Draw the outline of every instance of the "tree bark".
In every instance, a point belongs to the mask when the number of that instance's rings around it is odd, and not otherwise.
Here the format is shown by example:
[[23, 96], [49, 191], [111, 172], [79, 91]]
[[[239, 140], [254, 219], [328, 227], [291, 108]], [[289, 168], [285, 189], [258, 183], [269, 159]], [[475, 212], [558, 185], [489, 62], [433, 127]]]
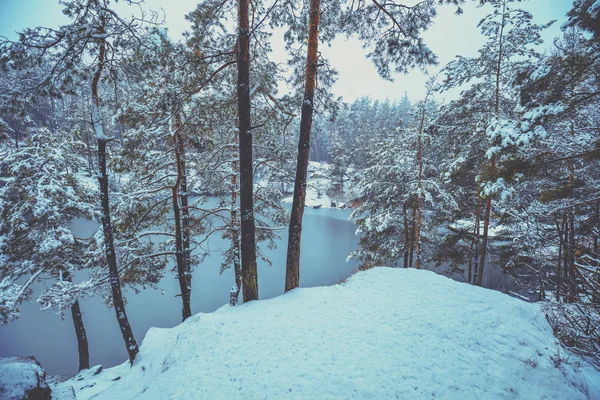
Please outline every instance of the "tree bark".
[[403, 204], [403, 214], [404, 236], [404, 268], [408, 268], [409, 254], [410, 238], [408, 220], [407, 213], [407, 209], [406, 200]]
[[176, 254], [177, 272], [182, 301], [182, 322], [192, 315], [191, 310], [191, 274], [189, 248], [189, 217], [187, 193], [187, 185], [185, 169], [185, 147], [181, 135], [181, 121], [178, 113], [176, 113], [174, 126], [175, 156], [176, 160], [177, 178], [176, 182], [172, 188], [172, 199], [175, 227]]
[[241, 252], [243, 297], [245, 303], [259, 298], [257, 272], [255, 228], [253, 196], [253, 157], [251, 120], [250, 81], [249, 67], [250, 61], [250, 49], [249, 4], [248, 0], [238, 0], [238, 48], [237, 61], [238, 73], [237, 82], [239, 129], [240, 179], [240, 206], [241, 228]]
[[[71, 307], [71, 313], [75, 331], [78, 345], [79, 367], [79, 371], [85, 369], [89, 369], [89, 348], [87, 336], [83, 320], [79, 302], [77, 299]], [[63, 279], [66, 281], [71, 282], [71, 278], [67, 271], [63, 273]]]
[[286, 272], [285, 292], [298, 287], [300, 282], [300, 261], [302, 222], [306, 195], [307, 175], [310, 147], [310, 140], [314, 107], [314, 97], [317, 77], [318, 57], [318, 34], [320, 15], [320, 0], [311, 0], [308, 31], [308, 42], [305, 83], [304, 96], [302, 106], [300, 130], [296, 173], [290, 223], [287, 253]]
[[[131, 365], [132, 365], [139, 350], [125, 311], [124, 301], [121, 288], [114, 244], [113, 233], [110, 214], [108, 179], [106, 163], [106, 146], [109, 140], [104, 133], [102, 124], [100, 120], [100, 98], [98, 92], [98, 87], [105, 61], [106, 44], [104, 39], [99, 39], [98, 67], [92, 79], [92, 125], [96, 134], [98, 146], [98, 158], [100, 199], [102, 211], [102, 221], [106, 259], [108, 265], [110, 282], [114, 308], [119, 326], [125, 343]], [[102, 31], [106, 23], [102, 19]]]
[[418, 191], [417, 196], [415, 234], [416, 269], [420, 269], [421, 265], [421, 232], [422, 210], [422, 182], [423, 170], [422, 147], [422, 135], [425, 119], [427, 96], [423, 105], [417, 137], [417, 152], [418, 174]]
[[[503, 45], [504, 35], [504, 31], [506, 24], [506, 1], [503, 5], [502, 18], [501, 22], [498, 42], [499, 46], [498, 58], [496, 68], [496, 72], [495, 103], [494, 108], [495, 116], [499, 118], [500, 96], [500, 91], [502, 71]], [[483, 277], [483, 272], [485, 264], [487, 252], [488, 236], [492, 203], [491, 195], [486, 198], [486, 204], [484, 218], [484, 225], [478, 270], [478, 275], [475, 283], [478, 287], [482, 285]], [[490, 163], [490, 177], [495, 177], [496, 158], [495, 154], [493, 154]]]
[[410, 241], [409, 262], [409, 268], [413, 268], [414, 254], [415, 247], [416, 219], [416, 205], [412, 207], [411, 229], [410, 230], [411, 235], [410, 236]]
[[89, 360], [89, 350], [87, 337], [84, 325], [81, 311], [79, 303], [77, 299], [71, 307], [71, 312], [73, 321], [78, 344], [79, 364], [79, 371], [90, 368]]
[[481, 229], [481, 201], [478, 196], [477, 201], [478, 203], [476, 221], [476, 233], [475, 242], [476, 242], [474, 259], [473, 272], [473, 276], [472, 283], [475, 284], [479, 271], [479, 253], [480, 249]]
[[[232, 248], [234, 253], [233, 256], [234, 280], [234, 284], [230, 292], [230, 305], [234, 306], [238, 304], [239, 295], [242, 284], [242, 269], [240, 263], [240, 246], [238, 230], [239, 229], [237, 211], [237, 182], [238, 166], [236, 161], [232, 161], [231, 191], [231, 200], [230, 204], [231, 208], [230, 216]], [[238, 145], [238, 137], [237, 133], [234, 133], [234, 143]]]

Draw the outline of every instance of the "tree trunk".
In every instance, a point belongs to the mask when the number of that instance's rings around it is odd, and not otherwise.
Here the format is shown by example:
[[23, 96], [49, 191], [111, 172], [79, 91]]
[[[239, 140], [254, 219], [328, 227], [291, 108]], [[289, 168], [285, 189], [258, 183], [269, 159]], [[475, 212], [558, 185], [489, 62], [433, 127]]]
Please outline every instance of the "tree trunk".
[[[77, 299], [71, 307], [71, 313], [75, 331], [78, 344], [79, 367], [79, 371], [85, 369], [89, 369], [89, 349], [88, 342], [79, 302]], [[67, 272], [63, 272], [63, 279], [66, 281], [71, 282], [71, 278]]]
[[406, 200], [403, 204], [403, 208], [404, 242], [404, 268], [408, 268], [409, 256], [410, 237], [407, 213], [407, 209]]
[[98, 146], [98, 158], [100, 199], [102, 211], [102, 222], [104, 238], [104, 244], [109, 273], [113, 304], [118, 322], [126, 347], [129, 357], [130, 362], [132, 365], [139, 350], [139, 349], [126, 315], [123, 296], [122, 294], [116, 257], [110, 213], [108, 179], [106, 164], [106, 146], [109, 140], [105, 135], [102, 124], [100, 120], [100, 99], [98, 93], [98, 87], [105, 61], [106, 44], [104, 39], [100, 39], [99, 43], [98, 68], [92, 80], [92, 124], [96, 135]]
[[177, 272], [182, 301], [182, 322], [191, 316], [191, 281], [189, 247], [189, 217], [187, 197], [187, 188], [185, 172], [185, 147], [180, 133], [181, 127], [181, 120], [177, 113], [175, 117], [174, 130], [175, 151], [177, 174], [177, 179], [172, 188], [172, 199], [175, 227], [176, 254]]
[[139, 350], [138, 346], [133, 335], [125, 310], [124, 301], [121, 288], [116, 258], [110, 214], [108, 183], [108, 177], [106, 169], [106, 148], [107, 140], [98, 138], [98, 152], [100, 197], [102, 208], [102, 223], [104, 236], [106, 259], [108, 265], [113, 303], [117, 319], [127, 350], [131, 364], [133, 364], [135, 357]]
[[[496, 76], [495, 99], [494, 111], [496, 117], [499, 117], [500, 97], [500, 90], [502, 71], [503, 45], [504, 35], [504, 31], [506, 24], [506, 3], [503, 3], [502, 19], [501, 21], [498, 44], [499, 46], [498, 58], [496, 66]], [[478, 275], [475, 283], [478, 287], [482, 285], [483, 277], [483, 272], [487, 253], [488, 235], [492, 203], [491, 195], [486, 198], [486, 204], [484, 218], [484, 225], [478, 270]], [[490, 177], [495, 177], [496, 158], [495, 154], [493, 154], [490, 163]]]
[[415, 238], [416, 266], [415, 264], [416, 269], [420, 269], [421, 265], [421, 231], [422, 209], [422, 179], [423, 171], [422, 148], [422, 134], [424, 126], [427, 98], [426, 98], [422, 109], [420, 122], [418, 130], [417, 141], [417, 152], [418, 174], [418, 187], [416, 211]]
[[87, 337], [84, 325], [79, 303], [77, 299], [71, 307], [71, 312], [73, 321], [78, 344], [79, 364], [79, 371], [90, 368], [89, 360], [89, 350]]
[[237, 61], [238, 73], [237, 82], [239, 129], [240, 178], [241, 251], [243, 298], [245, 303], [259, 298], [257, 273], [255, 227], [253, 197], [253, 168], [251, 118], [250, 83], [249, 65], [250, 61], [250, 34], [248, 10], [249, 6], [248, 0], [238, 0], [238, 48]]
[[[230, 203], [231, 211], [230, 215], [232, 248], [234, 253], [233, 256], [234, 278], [234, 284], [230, 292], [230, 305], [234, 306], [238, 304], [239, 295], [242, 284], [242, 269], [240, 263], [240, 245], [238, 231], [239, 228], [237, 218], [237, 182], [238, 166], [236, 161], [232, 161], [231, 191], [231, 201]], [[237, 133], [234, 133], [234, 143], [238, 145], [238, 138]]]
[[[487, 252], [488, 242], [488, 236], [490, 219], [492, 198], [488, 196], [486, 199], [485, 211], [484, 215], [482, 241], [481, 239], [480, 255], [479, 264], [477, 270], [477, 276], [475, 281], [475, 285], [482, 286], [483, 274]], [[492, 157], [492, 167], [495, 167], [495, 157]]]
[[476, 221], [476, 231], [475, 244], [476, 242], [475, 250], [473, 270], [473, 277], [472, 282], [474, 285], [477, 280], [478, 275], [479, 271], [479, 253], [480, 249], [481, 229], [481, 201], [478, 196], [477, 201], [478, 203]]
[[559, 244], [558, 258], [556, 272], [556, 293], [555, 291], [556, 300], [558, 301], [560, 300], [562, 280], [562, 261], [564, 244], [563, 241], [563, 234], [565, 223], [563, 217], [562, 229], [557, 217], [555, 217], [555, 223], [557, 230], [558, 234]]
[[416, 223], [415, 225], [416, 219], [416, 206], [413, 206], [412, 211], [411, 226], [410, 233], [411, 231], [410, 239], [410, 243], [409, 264], [409, 268], [413, 267], [414, 256], [415, 244]]
[[300, 260], [302, 221], [305, 203], [310, 146], [310, 139], [314, 107], [314, 97], [317, 77], [318, 57], [318, 34], [320, 14], [320, 0], [311, 0], [308, 33], [308, 42], [305, 83], [304, 96], [302, 106], [300, 130], [296, 173], [293, 200], [289, 230], [289, 235], [287, 252], [286, 275], [285, 292], [291, 290], [299, 286], [300, 280]]
[[[575, 208], [572, 204], [568, 210], [568, 242], [569, 252], [568, 265], [570, 277], [568, 282], [569, 288], [569, 296], [571, 301], [575, 301], [577, 289], [576, 281], [577, 277], [575, 261]], [[574, 161], [571, 159], [568, 164], [569, 172], [570, 198], [572, 203], [574, 200], [575, 172]], [[575, 135], [575, 131], [574, 124], [572, 121], [570, 125], [571, 136], [574, 141]]]

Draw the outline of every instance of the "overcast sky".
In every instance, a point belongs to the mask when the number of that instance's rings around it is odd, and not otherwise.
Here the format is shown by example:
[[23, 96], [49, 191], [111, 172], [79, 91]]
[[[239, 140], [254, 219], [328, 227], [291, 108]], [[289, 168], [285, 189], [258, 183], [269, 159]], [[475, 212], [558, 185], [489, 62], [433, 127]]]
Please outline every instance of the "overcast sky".
[[[349, 102], [361, 96], [367, 95], [375, 99], [400, 99], [406, 90], [413, 101], [419, 99], [423, 94], [426, 75], [418, 70], [405, 75], [397, 74], [393, 83], [380, 78], [357, 40], [340, 37], [333, 42], [331, 47], [322, 46], [320, 50], [340, 73], [333, 91]], [[448, 6], [441, 8], [439, 14], [430, 30], [425, 33], [424, 38], [427, 44], [439, 58], [440, 67], [452, 60], [456, 55], [474, 56], [484, 41], [476, 25], [490, 10], [491, 6], [476, 7], [476, 1], [471, 1], [464, 6], [464, 14], [460, 16], [454, 15], [455, 7]], [[68, 22], [56, 0], [0, 0], [0, 35], [16, 38], [15, 32], [27, 27], [40, 26], [54, 27]], [[545, 48], [551, 47], [552, 39], [560, 34], [560, 26], [565, 20], [565, 15], [572, 5], [572, 0], [528, 0], [520, 6], [533, 13], [535, 23], [545, 23], [551, 20], [558, 21], [544, 33]], [[147, 6], [152, 9], [163, 8], [167, 18], [166, 24], [172, 37], [177, 40], [189, 26], [183, 16], [195, 7], [197, 0], [146, 0]], [[275, 60], [283, 61], [286, 57], [283, 53], [283, 39], [275, 37], [273, 46]], [[435, 73], [438, 68], [431, 68], [430, 72]]]

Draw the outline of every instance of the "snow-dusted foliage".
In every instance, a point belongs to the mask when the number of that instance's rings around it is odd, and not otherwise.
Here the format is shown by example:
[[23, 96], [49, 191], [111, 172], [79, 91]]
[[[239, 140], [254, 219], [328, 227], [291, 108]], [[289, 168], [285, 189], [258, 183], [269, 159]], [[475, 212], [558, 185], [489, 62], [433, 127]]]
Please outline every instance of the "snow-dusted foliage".
[[[81, 175], [83, 164], [77, 153], [82, 144], [63, 131], [53, 132], [43, 128], [31, 131], [27, 140], [20, 148], [9, 151], [2, 162], [6, 170], [0, 189], [0, 270], [5, 290], [13, 293], [13, 308], [29, 296], [28, 286], [34, 282], [29, 278], [49, 275], [59, 279], [62, 273], [73, 272], [83, 267], [83, 254], [86, 241], [76, 237], [71, 230], [71, 221], [75, 218], [96, 219], [93, 203], [98, 193]], [[16, 292], [12, 283], [24, 279], [27, 283]], [[73, 297], [65, 305], [74, 302]]]

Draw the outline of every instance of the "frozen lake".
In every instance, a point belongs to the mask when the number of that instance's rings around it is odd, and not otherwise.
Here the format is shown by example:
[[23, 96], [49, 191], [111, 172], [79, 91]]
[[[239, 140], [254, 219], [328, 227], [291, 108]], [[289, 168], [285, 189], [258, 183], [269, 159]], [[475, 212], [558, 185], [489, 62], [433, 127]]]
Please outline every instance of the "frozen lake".
[[[20, 319], [0, 328], [0, 357], [34, 355], [49, 374], [73, 375], [77, 373], [78, 365], [77, 342], [69, 311], [63, 320], [52, 312], [41, 312], [38, 305], [33, 300], [22, 305]], [[347, 277], [358, 267], [355, 261], [346, 262], [347, 255], [356, 248], [359, 238], [355, 234], [355, 225], [348, 220], [351, 210], [306, 208], [304, 216], [301, 264], [301, 286], [308, 287], [334, 284]], [[175, 296], [180, 292], [175, 273], [167, 272], [157, 289], [146, 289], [137, 294], [132, 290], [127, 290], [127, 313], [136, 338], [140, 343], [149, 327], [172, 327], [181, 322], [181, 299]], [[114, 366], [127, 360], [127, 355], [113, 310], [107, 308], [100, 297], [80, 301], [90, 349], [90, 365]], [[226, 246], [224, 240], [214, 234], [209, 243], [211, 254], [194, 270], [192, 284], [192, 313], [211, 312], [229, 303], [229, 291], [233, 283], [233, 272], [231, 268], [219, 274], [221, 263], [220, 249]], [[280, 295], [284, 292], [287, 230], [283, 230], [276, 250], [265, 252], [273, 262], [272, 267], [259, 260], [259, 287], [260, 299], [266, 299]], [[93, 223], [84, 221], [76, 228], [81, 229], [94, 229]]]

